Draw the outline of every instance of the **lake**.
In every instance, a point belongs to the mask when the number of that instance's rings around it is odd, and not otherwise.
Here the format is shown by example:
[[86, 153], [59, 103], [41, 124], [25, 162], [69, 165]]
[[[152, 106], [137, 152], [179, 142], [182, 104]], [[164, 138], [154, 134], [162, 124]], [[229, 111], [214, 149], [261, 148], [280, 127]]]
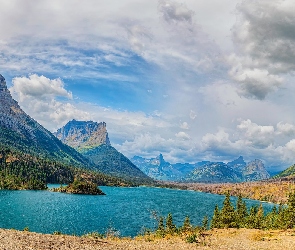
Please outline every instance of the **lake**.
[[[212, 216], [215, 204], [221, 206], [225, 196], [192, 191], [145, 187], [124, 188], [122, 187], [100, 187], [107, 195], [103, 196], [76, 195], [46, 191], [14, 191], [0, 190], [0, 228], [11, 228], [22, 230], [27, 226], [30, 231], [52, 234], [55, 230], [67, 234], [72, 234], [81, 235], [93, 231], [104, 233], [111, 228], [117, 229], [121, 236], [135, 236], [141, 231], [143, 227], [154, 228], [157, 224], [152, 215], [155, 211], [159, 215], [166, 216], [171, 211], [174, 221], [178, 226], [182, 225], [184, 219], [186, 215], [190, 216], [191, 221], [193, 225], [201, 225], [204, 216]], [[259, 205], [260, 201], [246, 200], [247, 206]], [[274, 204], [263, 203], [265, 211], [270, 211]], [[236, 198], [231, 198], [234, 203]], [[50, 188], [54, 185], [48, 185]]]

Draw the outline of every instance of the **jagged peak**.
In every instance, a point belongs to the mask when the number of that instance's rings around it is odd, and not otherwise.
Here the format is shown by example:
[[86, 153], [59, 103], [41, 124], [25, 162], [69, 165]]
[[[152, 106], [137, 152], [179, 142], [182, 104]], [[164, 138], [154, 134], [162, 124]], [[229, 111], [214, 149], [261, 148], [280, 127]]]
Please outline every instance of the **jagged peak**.
[[164, 162], [165, 161], [163, 155], [161, 153], [155, 158], [161, 162]]
[[7, 88], [6, 81], [4, 77], [0, 74], [0, 92], [9, 92]]

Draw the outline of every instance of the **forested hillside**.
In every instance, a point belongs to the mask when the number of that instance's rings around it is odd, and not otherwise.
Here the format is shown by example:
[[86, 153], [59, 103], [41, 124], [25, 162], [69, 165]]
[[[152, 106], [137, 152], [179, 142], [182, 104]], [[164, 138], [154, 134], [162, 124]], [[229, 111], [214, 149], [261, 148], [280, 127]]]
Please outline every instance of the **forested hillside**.
[[118, 178], [109, 176], [96, 172], [85, 169], [74, 167], [44, 158], [40, 158], [14, 150], [8, 148], [0, 147], [0, 189], [47, 189], [47, 183], [69, 183], [73, 182], [74, 178], [78, 177], [85, 180], [89, 180], [99, 185], [122, 186], [126, 186], [133, 185], [133, 183], [129, 183]]

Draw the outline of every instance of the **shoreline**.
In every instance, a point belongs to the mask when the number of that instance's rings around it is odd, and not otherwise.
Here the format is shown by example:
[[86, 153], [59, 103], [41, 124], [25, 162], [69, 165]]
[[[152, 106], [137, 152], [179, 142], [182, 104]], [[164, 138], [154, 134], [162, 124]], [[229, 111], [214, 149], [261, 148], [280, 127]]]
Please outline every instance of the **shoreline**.
[[0, 249], [18, 250], [20, 249], [29, 250], [68, 250], [77, 249], [92, 250], [96, 249], [109, 250], [119, 250], [123, 249], [136, 250], [136, 249], [151, 250], [163, 249], [167, 250], [184, 249], [188, 250], [195, 249], [237, 249], [244, 250], [249, 249], [253, 250], [260, 249], [266, 250], [273, 249], [282, 249], [289, 250], [294, 249], [295, 241], [295, 230], [272, 230], [266, 231], [255, 229], [242, 229], [215, 229], [206, 231], [204, 238], [196, 243], [188, 243], [180, 236], [173, 236], [162, 238], [151, 239], [146, 236], [139, 236], [133, 239], [129, 238], [118, 238], [114, 237], [104, 238], [98, 238], [86, 236], [55, 235], [51, 234], [43, 234], [25, 231], [19, 231], [12, 229], [0, 229]]

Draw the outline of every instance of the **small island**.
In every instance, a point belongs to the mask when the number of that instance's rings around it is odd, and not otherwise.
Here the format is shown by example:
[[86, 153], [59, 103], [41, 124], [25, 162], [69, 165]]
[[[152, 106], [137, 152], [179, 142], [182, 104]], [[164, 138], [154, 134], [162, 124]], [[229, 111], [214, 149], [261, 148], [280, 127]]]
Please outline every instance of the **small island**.
[[93, 182], [75, 179], [74, 182], [66, 186], [62, 186], [58, 188], [53, 188], [52, 191], [56, 192], [60, 192], [72, 194], [78, 194], [97, 195], [105, 195], [105, 193], [103, 193], [103, 191], [98, 188], [97, 184], [93, 183]]

